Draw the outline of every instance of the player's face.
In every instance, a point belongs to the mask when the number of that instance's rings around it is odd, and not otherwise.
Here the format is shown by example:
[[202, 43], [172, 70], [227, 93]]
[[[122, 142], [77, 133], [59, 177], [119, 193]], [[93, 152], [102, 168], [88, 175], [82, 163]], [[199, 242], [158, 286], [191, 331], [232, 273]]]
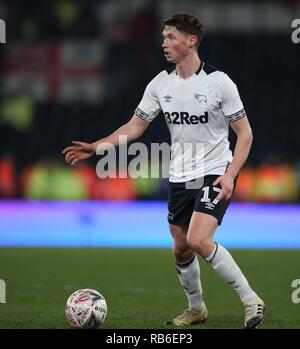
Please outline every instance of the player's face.
[[187, 35], [179, 31], [174, 27], [170, 26], [165, 26], [165, 27], [162, 33], [163, 37], [163, 43], [162, 45], [166, 59], [170, 62], [176, 64], [183, 60], [190, 52], [190, 36]]

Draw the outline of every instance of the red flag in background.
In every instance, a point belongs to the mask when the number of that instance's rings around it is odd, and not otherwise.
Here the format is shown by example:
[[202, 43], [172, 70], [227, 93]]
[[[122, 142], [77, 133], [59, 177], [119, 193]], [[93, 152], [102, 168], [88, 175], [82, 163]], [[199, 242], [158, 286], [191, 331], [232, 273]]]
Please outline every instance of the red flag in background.
[[25, 93], [30, 95], [38, 101], [53, 102], [64, 102], [81, 101], [87, 103], [98, 103], [101, 99], [103, 95], [104, 72], [103, 67], [105, 48], [98, 40], [96, 41], [76, 40], [78, 41], [70, 41], [46, 43], [16, 43], [8, 45], [5, 65], [4, 94], [9, 95], [16, 93]]

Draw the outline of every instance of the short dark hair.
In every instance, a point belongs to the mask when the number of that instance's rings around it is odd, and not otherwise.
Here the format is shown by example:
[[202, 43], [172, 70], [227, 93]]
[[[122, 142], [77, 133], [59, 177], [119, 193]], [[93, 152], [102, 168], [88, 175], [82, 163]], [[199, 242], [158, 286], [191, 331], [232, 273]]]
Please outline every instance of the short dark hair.
[[194, 35], [198, 37], [197, 47], [202, 40], [204, 35], [204, 33], [203, 26], [199, 18], [196, 17], [188, 13], [177, 13], [168, 18], [163, 21], [164, 26], [171, 26], [175, 27], [179, 31]]

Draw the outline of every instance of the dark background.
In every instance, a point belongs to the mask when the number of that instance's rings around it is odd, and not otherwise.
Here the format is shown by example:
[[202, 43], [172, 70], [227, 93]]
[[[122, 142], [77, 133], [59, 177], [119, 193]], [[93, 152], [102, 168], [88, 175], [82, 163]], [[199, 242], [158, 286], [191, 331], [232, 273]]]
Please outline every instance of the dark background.
[[[291, 23], [294, 18], [300, 18], [298, 1], [272, 1], [272, 5], [285, 11], [277, 12], [269, 8], [261, 10], [263, 2], [257, 1], [210, 2], [190, 1], [177, 3], [170, 1], [142, 1], [139, 6], [135, 1], [1, 1], [0, 16], [6, 23], [6, 43], [0, 45], [0, 108], [0, 159], [9, 159], [12, 165], [15, 186], [12, 191], [7, 190], [8, 181], [3, 180], [6, 172], [2, 170], [2, 197], [28, 197], [21, 180], [25, 170], [37, 164], [53, 163], [57, 166], [64, 166], [61, 150], [75, 139], [91, 142], [108, 135], [129, 120], [140, 100], [147, 84], [158, 72], [169, 67], [163, 56], [161, 45], [162, 20], [165, 14], [169, 15], [183, 9], [201, 17], [207, 32], [199, 49], [200, 57], [206, 62], [217, 67], [227, 73], [237, 85], [253, 130], [254, 142], [246, 167], [256, 171], [266, 164], [277, 170], [285, 166], [292, 174], [287, 181], [292, 184], [295, 195], [290, 195], [288, 199], [274, 196], [274, 201], [299, 201], [300, 99], [300, 44], [294, 44], [291, 39], [292, 30]], [[51, 70], [55, 60], [55, 55], [65, 43], [83, 43], [89, 41], [102, 46], [98, 61], [100, 68], [90, 75], [93, 84], [101, 83], [101, 94], [87, 93], [88, 85], [80, 85], [81, 76], [71, 73], [79, 86], [77, 92], [64, 99], [60, 90], [63, 80], [60, 68]], [[169, 132], [161, 115], [150, 126], [140, 140], [146, 143], [169, 141]], [[260, 21], [255, 14], [243, 20], [235, 9], [240, 9], [243, 4], [260, 14]], [[215, 11], [218, 15], [214, 20], [201, 16], [202, 5]], [[43, 58], [42, 50], [49, 46], [49, 59]], [[274, 188], [283, 185], [276, 174]], [[94, 158], [87, 162], [93, 169], [98, 159]], [[289, 15], [285, 28], [282, 24], [284, 13]], [[44, 89], [52, 89], [41, 97], [36, 96]], [[22, 75], [22, 83], [11, 83]], [[248, 23], [239, 29], [238, 22]], [[41, 87], [35, 87], [38, 81], [42, 81]], [[249, 200], [261, 200], [257, 198], [249, 196]], [[160, 197], [154, 193], [148, 197]], [[273, 25], [265, 23], [264, 17]], [[51, 85], [55, 78], [59, 81]], [[235, 137], [231, 134], [233, 145]]]

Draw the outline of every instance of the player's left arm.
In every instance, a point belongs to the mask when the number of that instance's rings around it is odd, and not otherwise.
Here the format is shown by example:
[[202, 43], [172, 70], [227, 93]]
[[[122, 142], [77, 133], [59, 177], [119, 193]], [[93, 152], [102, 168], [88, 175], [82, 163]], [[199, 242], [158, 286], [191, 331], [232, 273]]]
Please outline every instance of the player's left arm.
[[249, 154], [253, 139], [252, 131], [247, 116], [246, 116], [234, 122], [229, 123], [231, 127], [237, 135], [237, 140], [234, 151], [233, 159], [230, 165], [225, 174], [217, 178], [213, 185], [221, 184], [222, 189], [217, 198], [218, 201], [224, 199], [226, 200], [231, 198], [234, 186], [234, 180], [247, 159]]

